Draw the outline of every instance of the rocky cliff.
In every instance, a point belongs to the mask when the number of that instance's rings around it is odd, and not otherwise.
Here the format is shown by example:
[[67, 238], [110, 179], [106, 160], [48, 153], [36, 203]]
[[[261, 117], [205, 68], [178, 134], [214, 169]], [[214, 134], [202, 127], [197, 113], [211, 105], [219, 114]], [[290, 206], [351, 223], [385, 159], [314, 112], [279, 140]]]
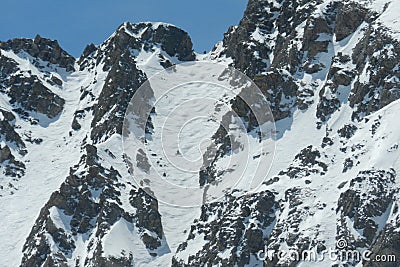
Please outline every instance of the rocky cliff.
[[[244, 16], [238, 25], [228, 29], [221, 41], [206, 56], [193, 53], [191, 40], [186, 32], [172, 25], [163, 23], [124, 23], [103, 44], [87, 46], [80, 58], [74, 59], [54, 41], [38, 36], [34, 39], [16, 39], [0, 43], [0, 214], [3, 219], [0, 234], [0, 265], [15, 266], [398, 266], [400, 258], [399, 172], [400, 168], [398, 145], [400, 133], [396, 126], [400, 102], [400, 36], [395, 18], [397, 2], [369, 1], [322, 1], [249, 0]], [[130, 100], [141, 85], [152, 75], [176, 64], [196, 60], [205, 60], [236, 68], [250, 77], [258, 86], [270, 105], [276, 124], [276, 150], [274, 162], [262, 186], [254, 192], [238, 191], [228, 192], [222, 200], [191, 209], [171, 208], [148, 195], [133, 180], [130, 171], [132, 167], [121, 146], [124, 115]], [[259, 251], [314, 251], [319, 256], [338, 247], [339, 241], [346, 244], [345, 249], [361, 252], [370, 250], [372, 260], [381, 255], [395, 255], [398, 261], [378, 262], [340, 256], [337, 249], [334, 262], [327, 257], [316, 263], [285, 256], [259, 260]], [[202, 172], [198, 173], [198, 186], [202, 188], [227, 175], [215, 171], [221, 162], [231, 155], [229, 133], [220, 128], [209, 135], [220, 148]], [[246, 124], [249, 136], [260, 128], [238, 96], [227, 103]], [[164, 160], [157, 155], [157, 164], [163, 169]], [[171, 175], [165, 167], [164, 176]]]

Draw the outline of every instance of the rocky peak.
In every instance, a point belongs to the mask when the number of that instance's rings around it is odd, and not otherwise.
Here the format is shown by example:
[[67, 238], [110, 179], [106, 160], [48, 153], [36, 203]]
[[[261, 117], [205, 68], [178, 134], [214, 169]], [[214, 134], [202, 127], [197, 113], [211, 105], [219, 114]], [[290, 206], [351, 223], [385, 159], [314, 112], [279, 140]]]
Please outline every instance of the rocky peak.
[[[263, 249], [301, 251], [314, 248], [319, 255], [334, 245], [336, 240], [345, 239], [352, 249], [362, 250], [369, 249], [376, 255], [390, 253], [399, 256], [400, 228], [398, 173], [399, 132], [396, 127], [399, 104], [400, 44], [378, 19], [381, 11], [372, 11], [365, 5], [354, 1], [318, 0], [250, 0], [240, 24], [230, 28], [215, 51], [210, 53], [210, 59], [232, 65], [252, 78], [268, 100], [276, 121], [278, 150], [269, 175], [257, 191], [244, 195], [239, 191], [229, 192], [219, 201], [204, 205], [193, 213], [187, 208], [183, 220], [134, 185], [130, 172], [134, 167], [120, 149], [123, 118], [129, 101], [135, 92], [153, 72], [182, 61], [196, 59], [187, 33], [168, 23], [123, 23], [110, 38], [100, 45], [88, 44], [78, 62], [81, 71], [65, 74], [64, 68], [72, 70], [75, 61], [61, 50], [56, 42], [36, 36], [35, 40], [17, 39], [0, 43], [0, 99], [2, 106], [0, 110], [0, 194], [1, 200], [0, 217], [4, 217], [5, 234], [0, 236], [0, 252], [6, 266], [107, 266], [158, 265], [172, 266], [214, 265], [261, 266], [256, 253]], [[218, 182], [224, 170], [220, 172], [221, 164], [233, 155], [226, 129], [219, 127], [214, 136], [218, 149], [213, 157], [202, 157], [211, 162], [199, 177], [201, 186]], [[239, 96], [228, 103], [246, 125], [252, 148], [260, 148], [260, 142], [254, 134], [259, 126]], [[266, 266], [294, 266], [308, 264], [287, 258], [265, 263]], [[26, 241], [23, 247], [7, 242], [13, 239]], [[35, 66], [22, 66], [20, 59], [30, 60]], [[255, 153], [248, 158], [250, 163], [263, 155]], [[168, 171], [168, 178], [175, 174], [160, 163], [160, 168]], [[340, 262], [352, 267], [360, 262]], [[23, 201], [26, 206], [13, 205], [14, 201]], [[23, 224], [33, 228], [16, 231]], [[34, 202], [42, 196], [31, 210], [30, 202]], [[234, 156], [240, 157], [242, 152], [238, 149]], [[332, 265], [324, 261], [321, 266]], [[372, 262], [362, 266], [374, 266]]]
[[[252, 35], [253, 32], [262, 33], [272, 33], [273, 29], [274, 21], [276, 18], [275, 14], [268, 12], [272, 9], [275, 10], [274, 6], [270, 7], [269, 1], [249, 1], [243, 17], [238, 26], [232, 27], [225, 33], [223, 41], [224, 50], [223, 54], [233, 59], [235, 66], [251, 77], [261, 70], [262, 70], [268, 67], [266, 60], [268, 60], [272, 47], [258, 38], [260, 35]], [[257, 54], [252, 52], [257, 51]]]
[[[232, 27], [225, 33], [221, 48], [216, 46], [211, 55], [216, 58], [225, 56], [232, 59], [232, 65], [254, 79], [269, 101], [274, 115], [278, 120], [288, 117], [297, 108], [304, 110], [313, 102], [312, 98], [320, 87], [312, 77], [312, 82], [300, 81], [303, 74], [321, 77], [327, 75], [328, 79], [319, 93], [320, 99], [316, 116], [323, 122], [329, 120], [331, 114], [340, 107], [343, 101], [349, 101], [354, 110], [353, 119], [359, 120], [364, 116], [381, 108], [399, 98], [399, 94], [397, 89], [398, 40], [391, 35], [386, 25], [378, 21], [382, 14], [365, 2], [348, 1], [341, 3], [334, 1], [256, 1], [250, 0], [243, 17], [238, 26]], [[333, 45], [349, 45], [348, 38], [360, 36], [352, 49], [351, 53], [333, 50]], [[350, 94], [339, 91], [348, 91], [343, 87], [350, 87]], [[359, 82], [368, 76], [370, 82]], [[380, 66], [374, 69], [370, 65]], [[274, 77], [285, 77], [280, 80]], [[382, 12], [389, 6], [385, 5]], [[291, 80], [291, 86], [286, 84]], [[356, 68], [349, 66], [355, 64]]]
[[36, 35], [35, 39], [31, 39], [21, 38], [12, 39], [6, 42], [0, 42], [0, 48], [6, 50], [11, 50], [17, 54], [23, 51], [27, 53], [31, 56], [42, 60], [49, 63], [54, 64], [66, 69], [66, 71], [74, 71], [75, 58], [70, 55], [59, 46], [58, 41], [45, 38], [43, 38], [39, 35]]
[[100, 62], [104, 62], [104, 70], [108, 70], [119, 57], [126, 52], [131, 51], [144, 49], [146, 51], [152, 50], [154, 46], [158, 46], [170, 56], [175, 57], [181, 61], [188, 61], [196, 59], [193, 50], [193, 46], [189, 35], [184, 31], [170, 24], [162, 23], [150, 23], [152, 22], [132, 24], [128, 22], [125, 22], [118, 27], [111, 37], [98, 47], [97, 48], [97, 53], [95, 45], [90, 45], [85, 48], [84, 52], [78, 61], [82, 69], [90, 64], [91, 54], [95, 57], [95, 65], [99, 64]]
[[162, 23], [143, 23], [135, 24], [125, 23], [121, 25], [118, 31], [125, 30], [128, 34], [132, 34], [139, 37], [143, 42], [153, 42], [160, 45], [163, 50], [171, 57], [177, 57], [181, 61], [188, 61], [196, 59], [193, 50], [192, 43], [188, 33], [179, 28], [170, 24]]
[[[172, 65], [171, 61], [183, 61], [194, 60], [195, 56], [190, 38], [186, 32], [172, 25], [164, 23], [141, 23], [133, 24], [126, 22], [119, 26], [113, 35], [102, 44], [97, 47], [92, 44], [86, 47], [83, 54], [78, 61], [81, 70], [86, 69], [97, 76], [98, 70], [94, 70], [97, 66], [101, 66], [103, 71], [107, 73], [104, 83], [96, 101], [90, 100], [92, 103], [97, 102], [91, 107], [94, 117], [91, 124], [92, 130], [91, 137], [96, 143], [105, 140], [114, 133], [121, 133], [122, 123], [126, 108], [129, 101], [137, 89], [147, 78], [146, 74], [137, 66], [137, 62], [138, 54], [143, 52], [158, 53], [160, 60], [160, 65], [165, 68]], [[80, 130], [79, 118], [87, 111], [81, 110], [78, 111], [73, 123], [73, 129]], [[86, 89], [82, 94], [81, 100], [93, 93]]]

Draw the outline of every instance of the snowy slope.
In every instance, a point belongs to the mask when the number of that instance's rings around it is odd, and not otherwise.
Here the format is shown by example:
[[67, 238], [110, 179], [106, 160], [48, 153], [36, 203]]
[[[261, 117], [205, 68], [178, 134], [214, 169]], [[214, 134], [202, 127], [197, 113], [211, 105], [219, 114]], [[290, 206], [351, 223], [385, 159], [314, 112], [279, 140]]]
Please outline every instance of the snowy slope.
[[[14, 184], [16, 190], [11, 194], [3, 195], [1, 203], [1, 214], [4, 224], [8, 226], [2, 229], [1, 256], [3, 266], [17, 266], [22, 256], [21, 248], [42, 206], [49, 198], [51, 193], [57, 189], [69, 171], [69, 167], [79, 155], [79, 139], [75, 139], [68, 136], [70, 121], [78, 103], [79, 97], [78, 92], [79, 88], [86, 78], [86, 74], [74, 73], [74, 74], [61, 72], [64, 83], [63, 88], [53, 88], [55, 92], [66, 100], [66, 104], [64, 109], [57, 121], [49, 122], [48, 126], [32, 125], [18, 118], [16, 124], [20, 126], [17, 130], [22, 136], [29, 134], [30, 138], [40, 138], [43, 140], [40, 145], [33, 143], [27, 143], [27, 149], [29, 152], [24, 158], [24, 162], [26, 166], [26, 175]], [[40, 71], [29, 63], [28, 59], [18, 56], [11, 52], [6, 52], [5, 55], [17, 60], [22, 71], [30, 71], [33, 73], [40, 73]]]
[[[259, 249], [294, 250], [315, 249], [320, 253], [343, 239], [350, 248], [360, 251], [371, 250], [374, 256], [386, 253], [400, 256], [396, 246], [400, 241], [399, 188], [400, 154], [398, 150], [400, 133], [396, 124], [400, 107], [399, 76], [400, 48], [397, 15], [398, 1], [345, 1], [251, 1], [240, 24], [229, 29], [222, 41], [206, 55], [195, 55], [188, 34], [172, 25], [163, 23], [122, 24], [112, 36], [98, 46], [88, 46], [80, 59], [73, 59], [56, 44], [39, 37], [0, 44], [0, 216], [3, 221], [0, 232], [0, 266], [140, 266], [263, 266], [256, 256]], [[272, 159], [259, 152], [262, 144], [255, 133], [259, 126], [245, 116], [241, 118], [244, 124], [254, 130], [248, 133], [249, 149], [231, 153], [224, 151], [213, 159], [211, 166], [222, 182], [242, 170], [246, 179], [255, 176], [263, 185], [255, 190], [249, 190], [248, 179], [216, 202], [196, 207], [176, 207], [150, 197], [140, 188], [129, 172], [132, 164], [122, 146], [122, 122], [129, 100], [144, 81], [173, 65], [193, 60], [212, 62], [237, 68], [254, 80], [268, 101], [276, 120], [276, 144], [273, 165], [267, 163]], [[204, 115], [205, 111], [225, 103], [228, 109], [240, 110], [234, 94], [227, 96], [216, 86], [189, 84], [178, 88], [160, 101], [152, 115], [152, 135], [146, 146], [157, 173], [164, 174], [167, 180], [181, 186], [201, 188], [200, 173], [183, 171], [172, 164], [190, 160], [202, 165], [204, 155], [212, 140], [219, 142], [218, 130], [226, 109], [217, 114], [211, 113], [182, 127], [188, 116]], [[270, 261], [269, 266], [331, 266], [334, 262], [326, 258], [321, 262], [295, 261], [286, 257]], [[341, 259], [335, 263], [353, 266], [373, 266], [366, 262]], [[246, 171], [239, 168], [224, 172], [228, 162], [237, 167], [246, 159], [250, 159]], [[179, 104], [192, 112], [176, 112], [171, 122], [167, 117]], [[173, 139], [162, 139], [180, 132], [182, 140], [177, 150]], [[259, 163], [266, 171], [261, 174], [255, 171]], [[169, 159], [159, 156], [166, 151], [172, 152]], [[24, 91], [38, 98], [29, 100]], [[209, 172], [206, 181], [213, 181]]]

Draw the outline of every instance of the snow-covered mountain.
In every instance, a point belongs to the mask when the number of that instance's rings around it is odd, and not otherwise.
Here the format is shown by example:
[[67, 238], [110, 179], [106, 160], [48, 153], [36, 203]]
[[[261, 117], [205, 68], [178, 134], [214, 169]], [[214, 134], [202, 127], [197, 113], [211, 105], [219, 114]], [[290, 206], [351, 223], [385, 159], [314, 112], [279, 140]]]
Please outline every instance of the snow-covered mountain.
[[[38, 36], [34, 39], [15, 39], [0, 43], [0, 201], [0, 266], [280, 266], [399, 266], [400, 254], [399, 172], [400, 168], [399, 154], [400, 130], [396, 124], [400, 106], [400, 42], [399, 1], [368, 0], [362, 1], [320, 1], [250, 0], [240, 24], [230, 28], [213, 50], [204, 55], [194, 53], [189, 35], [175, 26], [163, 23], [122, 24], [113, 35], [100, 45], [88, 45], [79, 59], [73, 58], [54, 41]], [[197, 207], [185, 208], [174, 207], [151, 197], [136, 184], [130, 173], [131, 163], [121, 146], [125, 112], [133, 95], [144, 82], [155, 74], [177, 64], [191, 61], [208, 61], [236, 68], [254, 80], [268, 101], [275, 119], [276, 135], [275, 157], [268, 176], [256, 192], [237, 191], [228, 193], [223, 199]], [[395, 255], [398, 262], [378, 262], [337, 257], [334, 261], [328, 257], [318, 262], [295, 259], [289, 256], [262, 261], [256, 256], [260, 250], [297, 251], [315, 250], [321, 256], [330, 248], [335, 249], [338, 241], [346, 242], [346, 249], [362, 252], [369, 250], [373, 259], [378, 255]], [[230, 175], [215, 171], [227, 160], [246, 152], [240, 150], [234, 156], [231, 147], [221, 145], [202, 171], [194, 175], [199, 188]], [[248, 114], [249, 109], [234, 97], [227, 100], [209, 87], [193, 87], [192, 95], [211, 95], [227, 104], [239, 114], [249, 130], [248, 135], [255, 140], [251, 130], [261, 127]], [[229, 133], [221, 131], [218, 119], [216, 124], [188, 128], [188, 135], [197, 138], [209, 137], [217, 144], [223, 144]], [[148, 140], [148, 146], [153, 149], [159, 147], [157, 129], [163, 126], [156, 111], [152, 116], [153, 138]], [[180, 179], [164, 159], [155, 154], [159, 170], [172, 179]], [[185, 101], [187, 94], [180, 94], [163, 106], [167, 112], [177, 103]], [[258, 155], [253, 160], [270, 167]], [[257, 150], [258, 142], [249, 142]]]

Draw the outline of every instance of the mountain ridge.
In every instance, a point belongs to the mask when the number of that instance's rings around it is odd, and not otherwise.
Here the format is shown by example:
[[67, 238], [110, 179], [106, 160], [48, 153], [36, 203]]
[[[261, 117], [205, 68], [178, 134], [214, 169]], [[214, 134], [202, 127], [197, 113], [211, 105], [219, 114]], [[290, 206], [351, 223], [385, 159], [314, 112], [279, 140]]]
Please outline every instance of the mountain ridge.
[[[290, 249], [300, 252], [315, 248], [319, 253], [330, 247], [335, 249], [337, 240], [346, 240], [348, 247], [359, 251], [370, 249], [373, 255], [393, 254], [400, 258], [398, 246], [400, 223], [397, 173], [400, 169], [398, 158], [398, 132], [396, 128], [396, 111], [400, 107], [398, 99], [400, 46], [394, 29], [384, 25], [390, 5], [377, 1], [363, 3], [327, 1], [250, 1], [239, 25], [229, 29], [222, 42], [206, 55], [195, 54], [188, 34], [173, 25], [154, 23], [122, 24], [111, 37], [98, 46], [89, 45], [78, 59], [74, 59], [55, 42], [38, 36], [34, 40], [20, 39], [0, 43], [0, 152], [0, 167], [5, 179], [1, 181], [2, 216], [14, 233], [1, 229], [4, 266], [118, 266], [143, 265], [188, 266], [196, 264], [254, 266], [263, 265], [256, 253], [266, 247], [277, 251]], [[259, 191], [243, 196], [246, 192], [228, 195], [230, 201], [207, 204], [196, 210], [172, 210], [146, 194], [131, 181], [126, 158], [121, 148], [122, 121], [130, 98], [146, 79], [168, 67], [195, 59], [216, 62], [236, 67], [253, 79], [267, 99], [275, 116], [278, 134], [276, 160], [266, 181]], [[321, 263], [306, 262], [307, 266], [355, 265], [368, 266], [393, 266], [351, 259], [339, 259], [333, 263], [326, 259]], [[298, 266], [302, 262], [285, 257], [267, 262], [266, 266]], [[215, 170], [229, 151], [224, 151], [210, 163]], [[177, 217], [182, 221], [179, 229], [171, 225]], [[230, 103], [235, 110], [238, 101]]]

